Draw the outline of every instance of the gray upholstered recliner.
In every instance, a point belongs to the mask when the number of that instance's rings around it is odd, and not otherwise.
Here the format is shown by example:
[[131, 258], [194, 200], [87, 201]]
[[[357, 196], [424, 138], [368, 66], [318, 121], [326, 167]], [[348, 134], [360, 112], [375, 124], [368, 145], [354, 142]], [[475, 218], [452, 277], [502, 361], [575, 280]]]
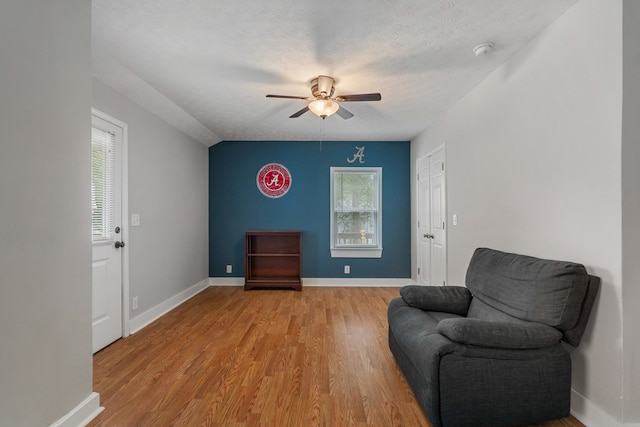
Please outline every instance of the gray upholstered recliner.
[[434, 427], [474, 426], [510, 426], [534, 423], [568, 416], [570, 411], [571, 363], [569, 354], [561, 340], [572, 346], [579, 345], [599, 287], [600, 279], [588, 274], [584, 266], [575, 263], [540, 259], [480, 247], [474, 253], [467, 271], [466, 287], [442, 287], [408, 286], [401, 289], [401, 297], [391, 301], [388, 310], [390, 348], [421, 406]]

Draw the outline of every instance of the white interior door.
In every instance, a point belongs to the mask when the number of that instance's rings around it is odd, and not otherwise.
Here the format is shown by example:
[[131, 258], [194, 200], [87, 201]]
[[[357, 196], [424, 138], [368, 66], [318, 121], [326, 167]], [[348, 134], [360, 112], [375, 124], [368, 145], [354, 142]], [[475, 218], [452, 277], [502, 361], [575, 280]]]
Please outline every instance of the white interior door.
[[417, 214], [418, 220], [417, 233], [418, 266], [417, 283], [425, 285], [446, 285], [446, 279], [446, 201], [444, 155], [444, 149], [442, 148], [429, 155], [418, 159], [416, 163], [417, 177]]
[[423, 157], [417, 160], [417, 208], [418, 225], [417, 229], [418, 233], [417, 239], [418, 251], [418, 257], [417, 280], [419, 284], [426, 285], [431, 284], [431, 241], [430, 237], [431, 233], [430, 204], [430, 184], [429, 157]]
[[440, 149], [430, 157], [430, 206], [431, 228], [431, 284], [436, 285], [446, 285], [446, 203], [444, 150]]
[[92, 166], [91, 192], [92, 200], [92, 302], [93, 353], [122, 337], [122, 256], [123, 246], [122, 207], [122, 165], [123, 129], [115, 124], [93, 114], [92, 119]]

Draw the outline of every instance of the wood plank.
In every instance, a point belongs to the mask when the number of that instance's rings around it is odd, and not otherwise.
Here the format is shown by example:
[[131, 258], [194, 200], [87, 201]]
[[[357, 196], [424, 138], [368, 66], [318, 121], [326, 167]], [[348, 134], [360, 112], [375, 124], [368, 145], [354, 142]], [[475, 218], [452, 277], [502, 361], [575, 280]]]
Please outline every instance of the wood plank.
[[[398, 295], [398, 288], [346, 288], [310, 287], [301, 292], [290, 292], [279, 290], [258, 290], [246, 292], [240, 287], [210, 287], [134, 335], [118, 341], [94, 355], [94, 390], [99, 392], [104, 410], [89, 426], [113, 426], [402, 426], [431, 427], [388, 349], [386, 309], [390, 300]], [[572, 417], [540, 424], [535, 427], [580, 427], [584, 425]]]

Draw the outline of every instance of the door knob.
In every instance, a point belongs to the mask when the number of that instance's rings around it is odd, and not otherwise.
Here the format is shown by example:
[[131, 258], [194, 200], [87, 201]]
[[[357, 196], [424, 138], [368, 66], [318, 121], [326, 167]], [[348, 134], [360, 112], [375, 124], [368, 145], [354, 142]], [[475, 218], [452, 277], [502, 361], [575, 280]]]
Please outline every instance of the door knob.
[[125, 242], [116, 241], [115, 243], [115, 247], [118, 248], [120, 248], [125, 246]]
[[432, 239], [435, 237], [431, 234], [424, 234], [423, 237], [425, 238]]

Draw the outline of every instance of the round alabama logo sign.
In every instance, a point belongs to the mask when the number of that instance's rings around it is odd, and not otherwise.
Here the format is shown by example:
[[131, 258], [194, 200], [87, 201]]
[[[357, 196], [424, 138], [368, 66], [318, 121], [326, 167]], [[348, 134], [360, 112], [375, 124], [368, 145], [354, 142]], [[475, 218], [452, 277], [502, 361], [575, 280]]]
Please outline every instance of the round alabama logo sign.
[[291, 176], [287, 168], [277, 163], [271, 163], [263, 166], [259, 171], [256, 178], [257, 188], [266, 196], [272, 198], [278, 198], [287, 193], [291, 185]]

